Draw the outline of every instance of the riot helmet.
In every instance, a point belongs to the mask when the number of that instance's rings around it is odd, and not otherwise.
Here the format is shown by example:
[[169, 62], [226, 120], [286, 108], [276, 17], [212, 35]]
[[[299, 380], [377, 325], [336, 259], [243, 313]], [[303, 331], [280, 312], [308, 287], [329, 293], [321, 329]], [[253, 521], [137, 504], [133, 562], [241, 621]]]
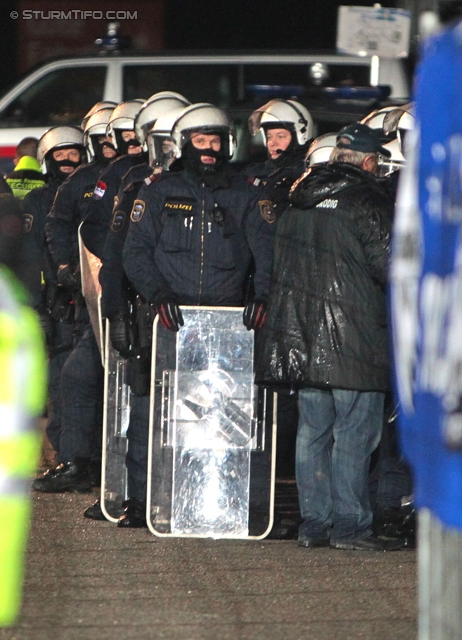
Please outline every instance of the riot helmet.
[[[228, 114], [223, 110], [209, 103], [196, 103], [185, 108], [178, 117], [172, 129], [172, 137], [178, 148], [178, 157], [182, 157], [186, 167], [198, 173], [214, 173], [225, 162], [232, 158], [236, 147], [236, 132], [234, 123]], [[208, 136], [220, 136], [220, 149], [216, 150], [210, 147], [198, 149], [194, 141], [199, 139], [199, 133]], [[206, 164], [201, 159], [208, 156], [216, 159]]]
[[313, 135], [314, 127], [313, 120], [308, 110], [305, 106], [295, 100], [273, 99], [252, 113], [248, 122], [249, 130], [252, 136], [261, 131], [266, 146], [267, 144], [267, 131], [272, 128], [278, 128], [287, 129], [292, 135], [292, 140], [287, 150], [294, 151], [298, 147], [303, 147], [310, 141]]
[[100, 161], [104, 159], [102, 148], [104, 146], [115, 147], [109, 142], [100, 143], [99, 140], [102, 137], [106, 138], [106, 131], [109, 119], [114, 109], [111, 107], [99, 110], [95, 113], [87, 120], [84, 131], [83, 137], [88, 156], [90, 161], [95, 159]]
[[394, 111], [397, 106], [393, 105], [374, 110], [362, 119], [363, 120], [358, 121], [362, 124], [365, 124], [371, 128], [377, 130], [384, 130], [384, 121], [390, 111]]
[[[54, 126], [43, 134], [38, 143], [37, 160], [40, 164], [44, 174], [48, 174], [63, 179], [76, 168], [84, 162], [84, 152], [85, 148], [84, 144], [83, 133], [77, 126]], [[54, 157], [54, 152], [60, 150], [68, 150], [75, 149], [80, 152], [80, 161], [74, 161], [69, 158], [59, 160]], [[64, 167], [71, 167], [72, 171], [67, 172]]]
[[112, 136], [114, 148], [122, 155], [127, 154], [130, 146], [139, 147], [140, 143], [134, 136], [129, 140], [125, 139], [123, 132], [134, 132], [135, 122], [136, 117], [144, 103], [142, 99], [133, 99], [118, 104], [114, 109], [107, 124], [106, 135]]
[[330, 155], [336, 144], [338, 133], [325, 133], [314, 140], [309, 147], [306, 157], [306, 166], [329, 163]]
[[178, 106], [159, 116], [147, 135], [147, 145], [150, 165], [160, 167], [167, 171], [172, 163], [179, 155], [177, 146], [172, 136], [172, 129], [178, 117], [185, 107]]
[[118, 105], [116, 102], [107, 100], [109, 101], [101, 101], [96, 103], [86, 114], [82, 120], [81, 125], [81, 129], [84, 130], [86, 123], [91, 116], [98, 111], [105, 108], [114, 108]]
[[136, 137], [143, 147], [144, 152], [148, 150], [147, 145], [147, 133], [153, 126], [158, 118], [169, 111], [175, 108], [182, 109], [190, 104], [187, 99], [174, 92], [163, 91], [153, 96], [146, 102], [142, 106], [134, 121], [134, 128]]

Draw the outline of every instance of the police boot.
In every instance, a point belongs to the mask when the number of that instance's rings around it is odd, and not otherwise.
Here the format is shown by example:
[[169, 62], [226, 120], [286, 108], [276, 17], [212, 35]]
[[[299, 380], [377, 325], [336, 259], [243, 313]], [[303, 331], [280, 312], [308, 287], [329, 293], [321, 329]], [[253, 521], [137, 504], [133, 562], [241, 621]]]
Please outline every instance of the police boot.
[[100, 503], [100, 499], [98, 498], [93, 505], [87, 508], [84, 512], [84, 517], [95, 520], [103, 521], [107, 519], [106, 518], [103, 513], [101, 507]]
[[32, 489], [42, 492], [56, 493], [69, 491], [75, 493], [86, 493], [91, 491], [91, 487], [88, 469], [88, 460], [84, 459], [76, 459], [75, 462], [63, 462], [56, 467], [45, 472], [42, 477], [35, 479], [32, 485]]
[[118, 527], [127, 528], [140, 528], [147, 527], [146, 516], [146, 503], [136, 498], [131, 497], [127, 500], [123, 515], [118, 519]]

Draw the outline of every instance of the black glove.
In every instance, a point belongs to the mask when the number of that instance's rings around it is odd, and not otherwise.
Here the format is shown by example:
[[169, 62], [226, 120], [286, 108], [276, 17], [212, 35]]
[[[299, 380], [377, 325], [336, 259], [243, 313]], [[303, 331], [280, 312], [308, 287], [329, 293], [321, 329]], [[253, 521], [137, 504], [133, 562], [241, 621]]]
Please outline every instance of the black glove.
[[266, 299], [258, 298], [246, 305], [243, 314], [243, 322], [248, 330], [262, 328], [266, 319], [266, 310], [267, 306]]
[[58, 269], [57, 276], [57, 280], [58, 284], [69, 290], [76, 288], [77, 282], [73, 272], [70, 265], [61, 265]]
[[127, 358], [131, 356], [129, 340], [128, 324], [126, 316], [122, 313], [118, 313], [110, 320], [110, 340], [112, 347], [122, 355], [122, 357]]
[[174, 332], [178, 331], [180, 326], [184, 326], [184, 322], [180, 308], [175, 302], [159, 302], [155, 304], [156, 311], [159, 317], [159, 322], [168, 329]]

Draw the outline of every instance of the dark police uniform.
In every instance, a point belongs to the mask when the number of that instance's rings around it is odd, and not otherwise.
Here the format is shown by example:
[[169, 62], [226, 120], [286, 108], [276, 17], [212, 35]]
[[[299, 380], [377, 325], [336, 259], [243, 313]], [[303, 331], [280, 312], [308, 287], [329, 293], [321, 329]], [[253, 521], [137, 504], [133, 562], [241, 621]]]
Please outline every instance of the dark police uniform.
[[[305, 171], [305, 155], [310, 143], [298, 148], [297, 153], [293, 153], [284, 158], [285, 154], [276, 161], [270, 158], [264, 162], [251, 164], [243, 169], [242, 174], [253, 184], [261, 184], [267, 197], [273, 202], [275, 212], [278, 218], [289, 206], [289, 196], [290, 190], [295, 181], [301, 177]], [[298, 423], [298, 407], [296, 395], [290, 395], [289, 390], [278, 392], [277, 420], [278, 424], [277, 459], [277, 477], [293, 477], [295, 473], [295, 446]]]
[[[100, 273], [104, 314], [111, 320], [117, 314], [126, 314], [129, 298], [134, 302], [136, 293], [130, 285], [122, 264], [122, 253], [130, 222], [130, 215], [139, 191], [144, 185], [153, 183], [163, 174], [162, 170], [155, 169], [146, 163], [133, 166], [124, 177], [121, 183], [113, 216], [103, 253], [103, 263]], [[130, 420], [127, 432], [128, 448], [126, 457], [128, 490], [128, 495], [143, 503], [146, 499], [147, 465], [147, 451], [149, 414], [150, 335], [139, 336], [139, 343], [135, 345], [136, 357], [131, 360], [131, 383]], [[136, 306], [136, 313], [146, 313], [146, 305], [141, 299], [141, 306]], [[124, 517], [126, 527], [129, 521]]]
[[305, 157], [308, 145], [303, 145], [297, 153], [290, 154], [286, 158], [282, 157], [276, 161], [269, 157], [265, 162], [253, 163], [243, 169], [242, 174], [252, 183], [256, 185], [261, 185], [268, 197], [273, 203], [275, 213], [279, 216], [287, 207], [289, 203], [289, 195], [290, 189], [295, 181], [302, 176], [305, 171]]
[[[269, 201], [259, 199], [260, 190], [246, 183], [244, 179], [226, 170], [224, 181], [216, 188], [207, 187], [200, 179], [186, 170], [151, 176], [151, 184], [142, 186], [133, 202], [128, 233], [124, 249], [124, 266], [133, 286], [150, 302], [172, 297], [180, 304], [211, 305], [241, 305], [243, 283], [252, 254], [257, 265], [256, 286], [258, 294], [263, 296], [267, 294], [272, 265], [273, 247], [274, 215]], [[148, 395], [136, 404], [137, 412], [130, 418], [128, 463], [129, 493], [141, 500], [146, 500], [146, 484], [148, 429]], [[113, 225], [120, 223], [114, 216]]]
[[272, 267], [274, 227], [275, 217], [270, 200], [260, 198], [260, 190], [248, 184], [244, 178], [227, 170], [222, 185], [212, 189], [190, 171], [184, 171], [162, 174], [160, 179], [140, 190], [130, 215], [131, 222], [124, 248], [124, 266], [130, 280], [147, 301], [154, 302], [167, 298], [188, 305], [238, 305], [242, 303], [242, 287], [252, 255], [255, 261], [255, 289], [257, 297], [265, 297], [268, 293]]
[[101, 258], [106, 236], [112, 217], [114, 207], [117, 202], [117, 196], [122, 179], [132, 167], [145, 163], [147, 159], [147, 152], [135, 155], [124, 155], [113, 160], [101, 173], [98, 178], [81, 231], [82, 238], [87, 248], [97, 257]]
[[56, 192], [63, 180], [50, 176], [46, 185], [28, 192], [23, 201], [23, 211], [24, 233], [23, 248], [33, 271], [33, 280], [32, 303], [39, 313], [46, 337], [49, 357], [48, 370], [48, 392], [49, 402], [46, 434], [54, 450], [59, 453], [62, 418], [62, 407], [60, 378], [62, 368], [73, 346], [73, 329], [74, 309], [71, 295], [56, 283], [56, 266], [52, 259], [46, 242], [45, 229], [45, 222], [55, 197]]
[[[100, 355], [88, 314], [80, 294], [81, 303], [76, 311], [76, 322], [83, 334], [64, 365], [61, 378], [63, 403], [62, 428], [59, 451], [61, 461], [74, 462], [79, 459], [88, 461], [93, 453], [98, 453], [101, 449], [101, 437], [103, 386], [103, 369]], [[79, 264], [78, 229], [81, 222], [85, 219], [98, 177], [102, 170], [108, 163], [92, 162], [78, 168], [59, 188], [47, 220], [45, 230], [51, 254], [56, 266], [68, 264], [74, 269]]]

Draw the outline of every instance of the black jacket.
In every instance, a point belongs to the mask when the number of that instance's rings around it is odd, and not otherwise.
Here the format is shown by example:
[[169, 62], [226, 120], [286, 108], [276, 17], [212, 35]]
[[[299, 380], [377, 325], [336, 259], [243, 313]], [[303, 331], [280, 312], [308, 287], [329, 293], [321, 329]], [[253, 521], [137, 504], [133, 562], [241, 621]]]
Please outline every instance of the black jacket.
[[256, 364], [256, 382], [369, 391], [386, 390], [388, 380], [386, 303], [385, 288], [389, 255], [389, 242], [394, 203], [378, 184], [375, 176], [351, 164], [340, 163], [312, 168], [291, 193], [291, 206], [278, 222], [275, 246], [275, 262], [266, 324], [258, 337]]
[[58, 190], [46, 222], [45, 231], [51, 254], [56, 266], [70, 264], [74, 268], [79, 264], [78, 229], [81, 222], [85, 219], [99, 174], [107, 164], [96, 162], [79, 166], [71, 176], [65, 180]]
[[118, 313], [127, 313], [129, 282], [123, 267], [122, 257], [123, 249], [129, 226], [131, 212], [136, 198], [141, 187], [145, 184], [144, 180], [153, 174], [153, 169], [148, 163], [133, 166], [122, 179], [117, 196], [117, 200], [107, 234], [102, 254], [102, 264], [99, 274], [99, 280], [102, 287], [102, 301], [103, 315], [111, 320]]
[[93, 195], [89, 202], [86, 217], [81, 229], [81, 236], [86, 246], [92, 253], [101, 258], [104, 245], [109, 228], [120, 185], [123, 178], [131, 168], [145, 162], [147, 158], [146, 152], [136, 155], [124, 155], [113, 160], [101, 173], [96, 184]]
[[273, 204], [274, 210], [278, 217], [289, 205], [289, 193], [292, 186], [295, 181], [302, 176], [305, 170], [305, 157], [308, 145], [298, 148], [298, 153], [287, 154], [283, 154], [276, 162], [270, 158], [264, 162], [258, 163], [252, 163], [243, 169], [242, 175], [246, 177], [248, 181], [256, 185], [261, 184], [264, 189], [264, 193]]
[[23, 201], [24, 238], [23, 243], [25, 254], [33, 270], [33, 289], [34, 305], [36, 306], [40, 303], [41, 287], [41, 276], [42, 272], [46, 283], [55, 283], [57, 269], [52, 259], [46, 242], [45, 227], [47, 216], [53, 203], [57, 190], [62, 181], [51, 176], [44, 186], [34, 189], [27, 194]]
[[148, 302], [155, 302], [161, 298], [171, 297], [181, 304], [200, 305], [242, 304], [242, 287], [252, 254], [256, 262], [255, 289], [258, 296], [268, 295], [273, 254], [274, 218], [269, 202], [259, 200], [260, 189], [246, 183], [244, 178], [227, 171], [223, 183], [215, 188], [205, 186], [199, 177], [186, 170], [166, 173], [150, 186], [142, 186], [131, 214], [131, 221], [124, 249], [124, 265], [126, 273], [136, 289]]

